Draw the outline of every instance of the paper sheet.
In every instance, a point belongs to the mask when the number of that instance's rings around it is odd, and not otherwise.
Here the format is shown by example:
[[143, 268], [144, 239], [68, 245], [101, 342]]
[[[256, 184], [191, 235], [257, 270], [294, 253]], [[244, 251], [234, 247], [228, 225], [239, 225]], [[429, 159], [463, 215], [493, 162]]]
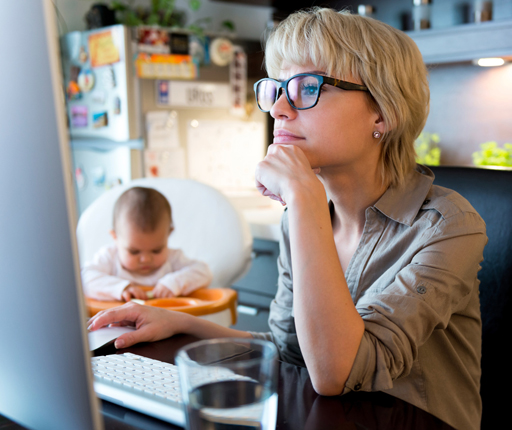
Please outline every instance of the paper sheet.
[[189, 178], [206, 183], [224, 191], [255, 189], [255, 178], [254, 174], [257, 163], [263, 159], [265, 152], [265, 131], [264, 124], [257, 122], [197, 120], [188, 125], [187, 141]]
[[164, 111], [151, 111], [146, 114], [147, 149], [166, 149], [179, 148], [180, 146], [178, 122], [178, 113], [175, 111]]

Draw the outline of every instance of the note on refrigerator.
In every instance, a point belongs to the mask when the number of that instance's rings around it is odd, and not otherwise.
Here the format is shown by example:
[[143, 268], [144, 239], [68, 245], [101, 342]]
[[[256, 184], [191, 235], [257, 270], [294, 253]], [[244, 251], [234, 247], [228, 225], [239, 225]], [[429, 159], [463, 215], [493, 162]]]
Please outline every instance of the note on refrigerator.
[[185, 150], [182, 148], [172, 148], [168, 150], [156, 149], [146, 149], [144, 152], [145, 177], [182, 178], [186, 178]]
[[178, 113], [174, 110], [147, 111], [146, 119], [147, 145], [148, 149], [165, 149], [180, 148], [178, 121]]
[[188, 177], [211, 185], [225, 192], [251, 190], [255, 188], [255, 169], [258, 162], [262, 160], [265, 154], [265, 124], [258, 122], [197, 120], [189, 122], [187, 133]]

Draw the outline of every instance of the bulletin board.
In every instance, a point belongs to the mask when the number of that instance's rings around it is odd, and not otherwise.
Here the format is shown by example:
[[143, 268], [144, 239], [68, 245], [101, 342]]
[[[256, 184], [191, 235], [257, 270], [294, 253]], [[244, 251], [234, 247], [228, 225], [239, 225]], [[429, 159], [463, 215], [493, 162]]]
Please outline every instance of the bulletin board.
[[189, 122], [187, 134], [188, 168], [189, 178], [211, 185], [225, 192], [235, 192], [255, 189], [255, 170], [257, 163], [263, 159], [265, 154], [265, 127], [263, 123], [257, 122], [227, 121], [198, 120]]

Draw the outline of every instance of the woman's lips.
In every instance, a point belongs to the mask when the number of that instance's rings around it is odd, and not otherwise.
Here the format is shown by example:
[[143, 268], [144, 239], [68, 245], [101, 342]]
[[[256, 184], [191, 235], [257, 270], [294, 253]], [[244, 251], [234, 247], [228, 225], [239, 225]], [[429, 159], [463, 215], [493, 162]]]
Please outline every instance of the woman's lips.
[[303, 140], [304, 138], [300, 136], [298, 136], [288, 131], [284, 130], [275, 130], [273, 134], [274, 134], [274, 138], [273, 143], [276, 144], [281, 144], [292, 143], [298, 140]]

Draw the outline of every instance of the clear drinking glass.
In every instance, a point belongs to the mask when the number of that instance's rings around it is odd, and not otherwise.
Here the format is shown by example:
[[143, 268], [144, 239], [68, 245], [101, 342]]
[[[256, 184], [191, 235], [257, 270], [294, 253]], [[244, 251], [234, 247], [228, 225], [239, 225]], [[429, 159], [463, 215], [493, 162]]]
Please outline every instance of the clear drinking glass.
[[181, 348], [176, 354], [176, 363], [178, 367], [183, 400], [186, 408], [187, 430], [257, 429], [266, 430], [275, 429], [277, 414], [277, 387], [278, 373], [277, 350], [274, 344], [265, 340], [228, 338], [199, 341]]

